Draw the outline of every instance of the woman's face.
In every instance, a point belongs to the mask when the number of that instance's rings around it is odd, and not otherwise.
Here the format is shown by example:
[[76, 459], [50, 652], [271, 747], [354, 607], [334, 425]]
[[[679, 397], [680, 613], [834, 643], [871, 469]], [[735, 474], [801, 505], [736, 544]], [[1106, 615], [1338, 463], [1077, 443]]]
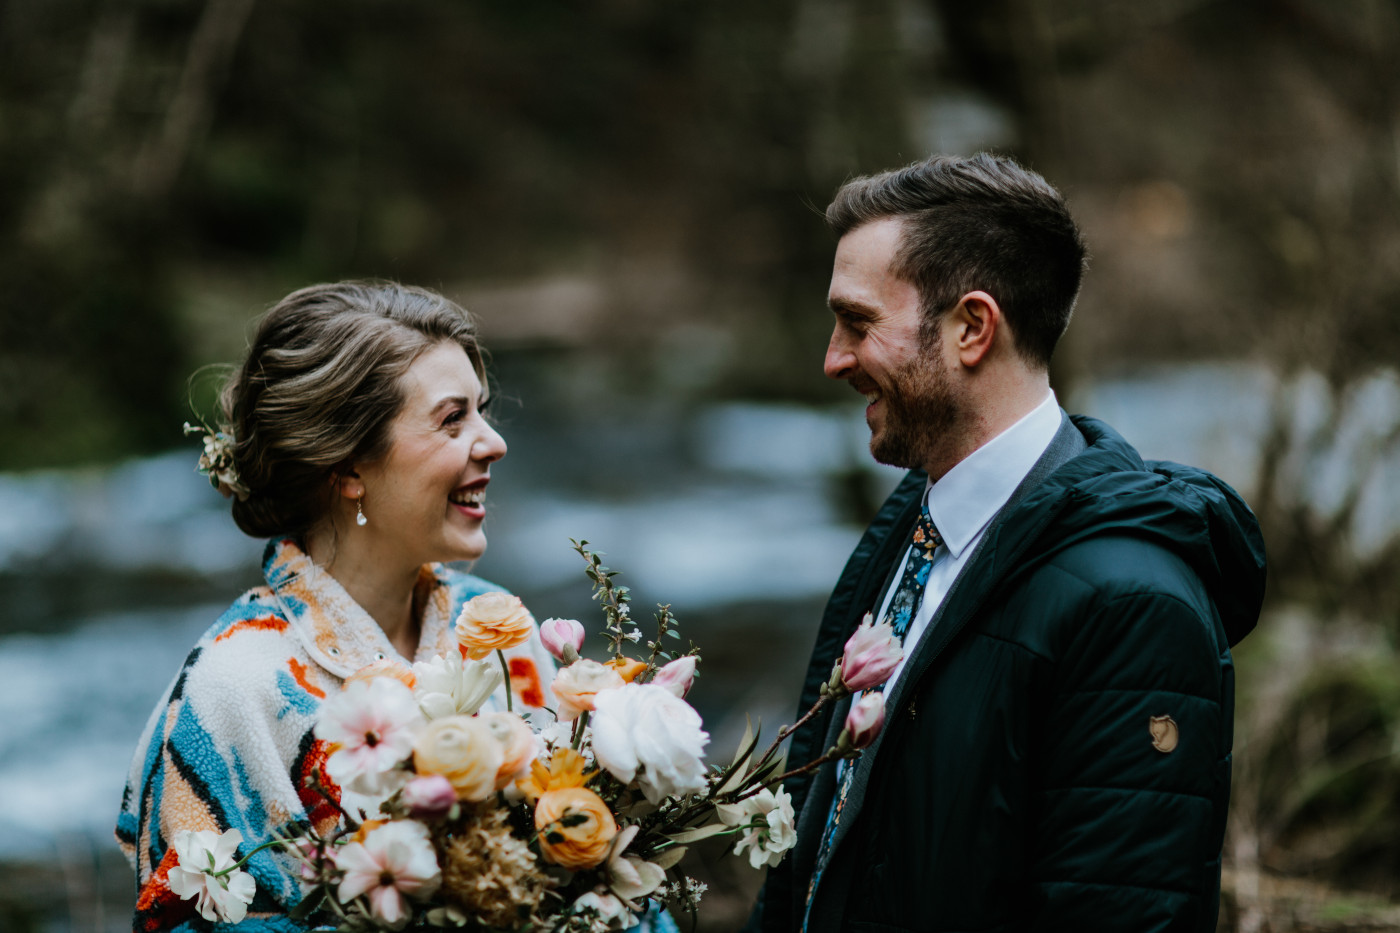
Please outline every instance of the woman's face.
[[506, 454], [506, 442], [482, 417], [485, 391], [465, 351], [457, 343], [443, 342], [424, 352], [403, 376], [404, 406], [390, 426], [391, 449], [382, 460], [356, 466], [364, 487], [363, 508], [367, 524], [347, 529], [352, 537], [367, 537], [379, 553], [416, 564], [432, 561], [471, 560], [481, 557], [487, 547], [483, 527], [490, 464]]

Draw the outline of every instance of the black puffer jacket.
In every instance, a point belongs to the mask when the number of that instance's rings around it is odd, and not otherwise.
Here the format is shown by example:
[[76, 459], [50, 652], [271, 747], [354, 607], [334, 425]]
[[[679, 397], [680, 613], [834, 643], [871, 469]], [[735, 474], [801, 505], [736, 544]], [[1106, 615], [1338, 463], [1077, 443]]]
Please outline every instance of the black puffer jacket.
[[[1233, 671], [1229, 647], [1255, 626], [1264, 585], [1264, 546], [1254, 517], [1234, 491], [1207, 473], [1174, 464], [1144, 462], [1123, 439], [1100, 421], [1073, 419], [1087, 446], [1040, 481], [1026, 484], [991, 527], [902, 678], [889, 692], [885, 730], [865, 770], [864, 792], [816, 892], [809, 930], [821, 931], [1214, 931], [1218, 906], [1220, 862], [1229, 792], [1233, 709]], [[911, 473], [886, 503], [853, 554], [831, 598], [819, 632], [800, 708], [806, 710], [861, 615], [871, 608], [912, 527], [925, 484], [923, 473]], [[829, 771], [789, 787], [799, 808], [810, 791], [816, 804], [799, 820], [799, 847], [771, 873], [750, 927], [774, 932], [798, 930], [832, 781]], [[791, 762], [814, 759], [830, 737], [831, 715], [795, 735]]]

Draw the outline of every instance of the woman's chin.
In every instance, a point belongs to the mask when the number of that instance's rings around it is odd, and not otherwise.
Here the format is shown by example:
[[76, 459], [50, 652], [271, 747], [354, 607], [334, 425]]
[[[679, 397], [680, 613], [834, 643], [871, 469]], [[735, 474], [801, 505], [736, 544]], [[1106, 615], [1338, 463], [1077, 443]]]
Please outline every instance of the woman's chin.
[[485, 535], [479, 532], [474, 535], [463, 537], [455, 537], [444, 549], [444, 556], [437, 558], [440, 562], [475, 561], [483, 556], [487, 548], [487, 541]]

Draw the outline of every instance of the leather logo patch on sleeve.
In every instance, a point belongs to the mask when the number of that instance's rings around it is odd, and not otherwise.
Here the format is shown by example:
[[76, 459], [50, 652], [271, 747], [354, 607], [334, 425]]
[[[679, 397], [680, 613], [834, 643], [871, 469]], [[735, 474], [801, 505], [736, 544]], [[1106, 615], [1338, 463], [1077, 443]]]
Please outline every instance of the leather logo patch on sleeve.
[[1169, 753], [1175, 750], [1179, 741], [1179, 728], [1174, 719], [1169, 715], [1150, 717], [1149, 728], [1154, 749], [1163, 753]]

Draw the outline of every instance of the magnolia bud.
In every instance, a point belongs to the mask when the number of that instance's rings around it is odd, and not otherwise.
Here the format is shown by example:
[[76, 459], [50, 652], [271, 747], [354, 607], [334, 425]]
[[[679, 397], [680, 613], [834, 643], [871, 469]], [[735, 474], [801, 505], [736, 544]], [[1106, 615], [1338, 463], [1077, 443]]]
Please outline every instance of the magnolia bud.
[[[544, 621], [540, 626], [540, 637], [547, 651], [557, 660], [566, 663], [576, 660], [585, 636], [584, 627], [577, 620], [552, 618]], [[572, 648], [572, 659], [565, 657]]]
[[856, 692], [882, 684], [887, 680], [901, 661], [903, 654], [901, 642], [894, 634], [892, 626], [887, 622], [874, 625], [871, 615], [867, 612], [861, 624], [846, 643], [842, 660], [842, 680], [847, 689]]
[[676, 696], [683, 699], [691, 688], [695, 675], [697, 658], [691, 654], [670, 662], [658, 670], [650, 683], [664, 687]]
[[884, 695], [880, 692], [871, 692], [863, 695], [853, 704], [847, 715], [844, 726], [845, 732], [849, 737], [851, 747], [861, 749], [870, 745], [878, 735], [884, 723]]

